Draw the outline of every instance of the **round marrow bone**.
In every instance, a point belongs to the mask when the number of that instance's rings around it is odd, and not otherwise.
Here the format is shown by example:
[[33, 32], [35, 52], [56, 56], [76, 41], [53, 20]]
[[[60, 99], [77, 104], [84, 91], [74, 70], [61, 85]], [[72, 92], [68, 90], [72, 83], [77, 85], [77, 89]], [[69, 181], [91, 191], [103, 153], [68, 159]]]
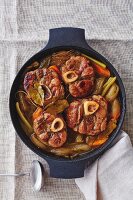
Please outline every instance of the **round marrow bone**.
[[57, 132], [61, 131], [64, 127], [64, 123], [62, 119], [58, 118], [55, 118], [51, 125], [51, 131], [53, 132]]
[[90, 115], [96, 112], [99, 107], [99, 104], [97, 102], [93, 101], [85, 101], [83, 105], [84, 107], [84, 112], [86, 116]]
[[66, 83], [71, 83], [77, 80], [78, 79], [78, 75], [74, 72], [76, 71], [69, 71], [63, 74], [63, 78]]

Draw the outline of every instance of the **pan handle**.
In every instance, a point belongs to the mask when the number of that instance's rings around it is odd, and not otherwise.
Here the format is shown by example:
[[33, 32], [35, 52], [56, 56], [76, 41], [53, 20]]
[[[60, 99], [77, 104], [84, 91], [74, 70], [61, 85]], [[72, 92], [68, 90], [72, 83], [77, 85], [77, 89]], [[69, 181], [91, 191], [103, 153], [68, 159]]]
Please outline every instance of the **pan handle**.
[[56, 178], [70, 179], [75, 178], [79, 178], [84, 176], [84, 173], [85, 167], [87, 163], [87, 161], [86, 160], [80, 161], [74, 161], [70, 162], [66, 161], [48, 160], [47, 161], [49, 165], [50, 171], [50, 176]]
[[80, 47], [88, 49], [92, 49], [90, 48], [85, 39], [85, 30], [80, 28], [64, 27], [60, 28], [50, 29], [49, 32], [49, 39], [47, 44], [44, 49], [45, 50], [51, 48], [62, 46], [73, 46]]

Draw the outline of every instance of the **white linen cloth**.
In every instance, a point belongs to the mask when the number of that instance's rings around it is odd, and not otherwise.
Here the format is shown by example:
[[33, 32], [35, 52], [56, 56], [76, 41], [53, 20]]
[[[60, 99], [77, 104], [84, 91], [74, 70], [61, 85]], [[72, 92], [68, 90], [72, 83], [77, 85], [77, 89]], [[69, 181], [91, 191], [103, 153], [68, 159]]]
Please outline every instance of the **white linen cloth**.
[[123, 133], [117, 138], [117, 140], [112, 148], [107, 151], [88, 168], [85, 171], [84, 177], [75, 180], [76, 183], [85, 196], [86, 200], [132, 200], [133, 198], [133, 148], [129, 137], [125, 132], [121, 132]]

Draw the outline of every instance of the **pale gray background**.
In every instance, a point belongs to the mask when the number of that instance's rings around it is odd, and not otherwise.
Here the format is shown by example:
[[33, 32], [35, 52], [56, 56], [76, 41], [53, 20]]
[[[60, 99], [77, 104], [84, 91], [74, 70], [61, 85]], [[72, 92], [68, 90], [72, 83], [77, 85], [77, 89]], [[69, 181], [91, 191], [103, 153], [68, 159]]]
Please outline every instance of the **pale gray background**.
[[[105, 56], [113, 64], [120, 74], [125, 85], [127, 96], [127, 112], [123, 128], [130, 136], [133, 142], [133, 88], [133, 4], [133, 0], [57, 0], [59, 1], [51, 0], [0, 0], [0, 172], [7, 172], [24, 171], [29, 169], [32, 160], [39, 158], [25, 146], [16, 135], [10, 119], [8, 104], [9, 93], [12, 82], [17, 72], [26, 61], [31, 56], [42, 48], [47, 43], [48, 37], [48, 29], [56, 27], [69, 26], [80, 27], [86, 29], [86, 37], [88, 44]], [[84, 198], [73, 180], [65, 180], [46, 178], [45, 183], [45, 187], [42, 192], [38, 193], [33, 192], [28, 178], [12, 179], [14, 178], [0, 178], [0, 200], [25, 200], [29, 199], [36, 200], [57, 200], [83, 200]], [[47, 164], [41, 159], [39, 159], [43, 162], [48, 170]]]

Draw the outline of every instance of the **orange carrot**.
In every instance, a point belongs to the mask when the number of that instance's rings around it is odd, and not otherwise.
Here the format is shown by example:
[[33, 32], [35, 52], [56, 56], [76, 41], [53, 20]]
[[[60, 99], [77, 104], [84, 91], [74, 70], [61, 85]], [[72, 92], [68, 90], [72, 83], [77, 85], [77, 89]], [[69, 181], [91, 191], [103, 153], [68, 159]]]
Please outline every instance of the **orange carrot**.
[[103, 76], [106, 77], [110, 77], [110, 71], [109, 70], [104, 68], [100, 66], [95, 63], [93, 65], [95, 69], [98, 74]]
[[53, 70], [60, 76], [61, 76], [61, 72], [60, 71], [56, 65], [53, 65], [48, 68], [52, 70]]
[[108, 137], [103, 137], [103, 138], [95, 140], [92, 145], [93, 148], [96, 148], [103, 144], [107, 141]]
[[42, 108], [38, 107], [35, 111], [32, 116], [33, 118], [34, 121], [42, 112]]

